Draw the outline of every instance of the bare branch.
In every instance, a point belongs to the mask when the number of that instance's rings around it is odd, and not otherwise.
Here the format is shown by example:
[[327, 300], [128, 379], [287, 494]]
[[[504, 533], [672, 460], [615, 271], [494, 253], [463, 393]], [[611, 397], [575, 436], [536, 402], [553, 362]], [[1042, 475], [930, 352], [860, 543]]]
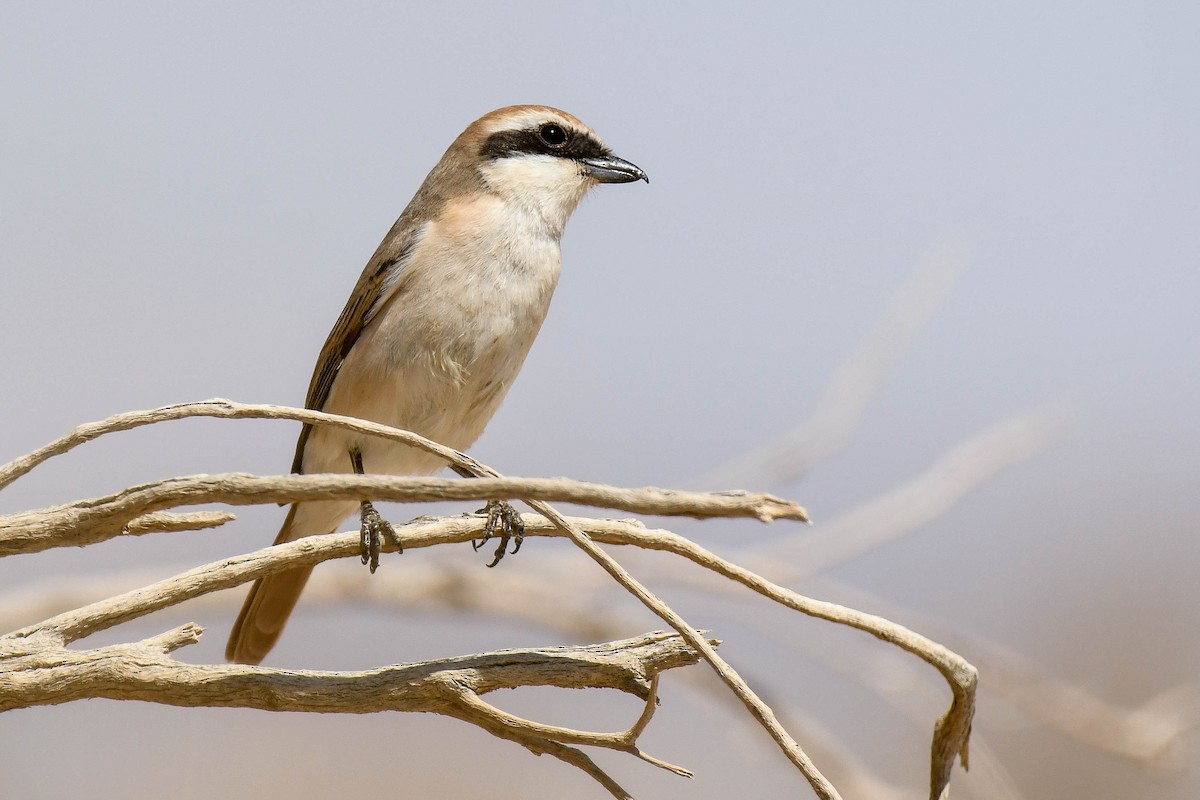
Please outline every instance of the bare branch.
[[[341, 427], [419, 447], [478, 479], [469, 481], [389, 476], [327, 475], [261, 477], [239, 474], [177, 478], [134, 487], [106, 497], [0, 518], [0, 554], [103, 540], [127, 531], [194, 525], [197, 521], [162, 516], [166, 508], [215, 502], [233, 504], [340, 499], [425, 500], [510, 498], [524, 500], [658, 617], [666, 621], [712, 668], [806, 778], [820, 798], [840, 797], [762, 700], [699, 632], [600, 548], [595, 541], [610, 541], [675, 552], [795, 610], [861, 629], [918, 655], [937, 668], [951, 685], [955, 700], [934, 731], [931, 797], [943, 795], [955, 754], [966, 760], [966, 742], [974, 706], [975, 669], [949, 651], [887, 620], [799, 596], [668, 532], [609, 521], [603, 527], [568, 519], [544, 502], [551, 499], [653, 514], [808, 519], [800, 505], [769, 496], [732, 492], [702, 494], [655, 489], [624, 489], [565, 480], [506, 478], [469, 457], [405, 431], [350, 418], [276, 406], [249, 406], [218, 400], [121, 415], [86, 426], [0, 469], [1, 487], [48, 459], [105, 433], [188, 416], [235, 418], [283, 418]], [[357, 533], [310, 537], [194, 569], [170, 579], [71, 611], [15, 632], [0, 641], [7, 648], [35, 646], [40, 653], [161, 608], [283, 569], [359, 554]], [[471, 676], [457, 673], [440, 683], [438, 713], [469, 716], [474, 723], [538, 752], [547, 752], [584, 770], [616, 796], [627, 795], [576, 747], [589, 745], [618, 749], [680, 774], [687, 772], [643, 753], [634, 742], [654, 709], [650, 704], [636, 724], [623, 733], [581, 732], [524, 720], [485, 703], [476, 696], [491, 689], [470, 683]], [[477, 537], [483, 523], [478, 517], [417, 521], [397, 531], [406, 548]], [[190, 633], [184, 632], [126, 647], [165, 658], [170, 650], [187, 643]], [[273, 688], [266, 708], [299, 701], [286, 682]], [[331, 703], [321, 687], [300, 692], [313, 704]], [[102, 647], [92, 652], [119, 659], [124, 651]], [[212, 686], [227, 678], [246, 678], [242, 673], [216, 673]], [[377, 680], [379, 675], [351, 675], [344, 679]], [[642, 680], [634, 690], [654, 694]], [[148, 680], [154, 672], [148, 665], [142, 674]], [[530, 533], [538, 532], [537, 520], [531, 520]]]
[[[66, 649], [68, 637], [46, 625], [0, 638], [0, 711], [91, 698], [136, 699], [173, 705], [247, 707], [284, 711], [368, 713], [384, 710], [434, 712], [456, 717], [539, 752], [547, 752], [586, 772], [617, 798], [630, 795], [573, 745], [592, 745], [628, 752], [684, 776], [691, 773], [644, 754], [635, 744], [655, 707], [657, 679], [662, 670], [696, 663], [698, 654], [678, 636], [660, 632], [600, 645], [512, 650], [355, 672], [277, 670], [241, 665], [185, 665], [170, 658], [170, 652], [199, 640], [201, 628], [191, 623], [137, 643], [86, 650]], [[506, 714], [479, 699], [482, 693], [520, 686], [551, 686], [565, 688], [615, 688], [644, 698], [647, 707], [627, 731], [617, 734], [591, 734], [524, 721]]]
[[[411, 609], [430, 608], [491, 615], [521, 612], [528, 621], [570, 635], [599, 640], [620, 634], [615, 626], [590, 624], [585, 602], [576, 607], [563, 592], [564, 584], [534, 573], [499, 570], [487, 571], [485, 582], [480, 582], [477, 562], [463, 563], [434, 558], [406, 561], [403, 573], [382, 571], [364, 581], [358, 569], [325, 569], [315, 572], [305, 590], [305, 603], [368, 602]], [[0, 593], [0, 632], [9, 631], [63, 612], [161, 579], [162, 572], [139, 569], [93, 576], [82, 575], [43, 580]], [[628, 519], [620, 521], [574, 517], [570, 518], [591, 535], [625, 530], [627, 526], [644, 527], [638, 520]], [[482, 518], [447, 524], [445, 541], [462, 542], [464, 537], [477, 537], [482, 530]], [[216, 592], [188, 598], [192, 608], [228, 608], [241, 600], [227, 594]], [[547, 576], [579, 573], [580, 562], [565, 555], [548, 566]], [[523, 519], [530, 536], [556, 530], [543, 517], [526, 514]], [[586, 575], [574, 575], [565, 583], [577, 588], [585, 581], [591, 587], [604, 586], [603, 577], [588, 569]], [[405, 540], [405, 548], [436, 542], [434, 538]], [[495, 604], [496, 595], [519, 599], [502, 605]], [[413, 538], [412, 529], [397, 525], [402, 535]], [[392, 543], [384, 542], [384, 551], [392, 550]]]
[[[912, 533], [954, 507], [964, 497], [1003, 470], [1044, 450], [1061, 431], [1064, 414], [1059, 406], [1049, 406], [1022, 414], [991, 426], [954, 447], [923, 472], [891, 492], [821, 526], [816, 532], [801, 539], [774, 539], [768, 543], [741, 545], [737, 553], [739, 563], [756, 571], [770, 571], [776, 580], [794, 583], [807, 580], [861, 554]], [[1020, 708], [1033, 719], [1098, 748], [1149, 766], [1178, 760], [1183, 736], [1200, 725], [1200, 701], [1179, 699], [1200, 697], [1195, 685], [1179, 685], [1135, 708], [1118, 707], [1081, 685], [1062, 679], [979, 635], [947, 634], [967, 644], [977, 663], [989, 673], [989, 689]], [[840, 583], [836, 591], [841, 596], [858, 596], [857, 605], [888, 609], [890, 616], [916, 620], [920, 615]], [[924, 620], [922, 627], [937, 628], [936, 621]], [[680, 575], [663, 577], [678, 582]], [[869, 680], [866, 669], [860, 679]]]
[[456, 500], [521, 499], [531, 503], [547, 499], [656, 515], [681, 515], [695, 517], [749, 517], [767, 521], [778, 518], [808, 520], [802, 507], [769, 495], [740, 492], [700, 493], [652, 488], [628, 489], [558, 478], [482, 478], [475, 480], [413, 476], [329, 474], [263, 476], [234, 473], [173, 478], [133, 487], [109, 496], [0, 517], [0, 555], [35, 552], [55, 547], [87, 545], [121, 535], [138, 520], [163, 509], [205, 503], [224, 503], [238, 505], [320, 500], [349, 500], [368, 499], [408, 502]]
[[[230, 588], [281, 570], [314, 565], [330, 559], [358, 557], [361, 545], [358, 531], [304, 538], [203, 565], [158, 582], [71, 610], [13, 632], [12, 636], [25, 637], [47, 632], [60, 636], [68, 643], [199, 596]], [[398, 541], [383, 542], [383, 552], [396, 552], [401, 541], [407, 551], [439, 544], [470, 541], [482, 535], [485, 520], [477, 515], [455, 518], [420, 518], [396, 527]], [[526, 515], [530, 534], [550, 534], [554, 530], [543, 518]], [[616, 523], [597, 526], [597, 531], [611, 530]]]
[[[579, 769], [599, 783], [614, 797], [620, 800], [634, 800], [630, 794], [605, 772], [584, 752], [578, 748], [549, 741], [526, 741], [521, 738], [513, 739], [536, 754], [549, 754]], [[504, 736], [500, 732], [488, 729], [490, 733], [499, 737]]]
[[825, 800], [840, 800], [840, 795], [780, 723], [773, 712], [730, 665], [722, 659], [700, 633], [596, 545], [582, 530], [544, 502], [526, 500], [536, 511], [544, 516], [605, 570], [610, 576], [654, 613], [669, 624], [691, 645], [695, 648], [768, 733], [788, 758], [802, 773], [819, 797]]
[[237, 518], [230, 512], [205, 512], [185, 513], [153, 512], [142, 515], [131, 520], [125, 525], [124, 534], [137, 535], [154, 532], [171, 532], [206, 529], [220, 526]]
[[768, 581], [757, 574], [724, 560], [687, 539], [665, 531], [630, 530], [627, 535], [644, 549], [667, 550], [737, 582], [776, 602], [805, 614], [861, 630], [915, 655], [938, 670], [949, 685], [952, 695], [951, 706], [935, 725], [931, 762], [931, 797], [938, 798], [947, 789], [955, 757], [960, 757], [965, 767], [968, 762], [968, 743], [975, 706], [975, 697], [978, 675], [974, 667], [949, 649], [889, 620], [832, 603], [811, 599]]
[[[447, 705], [455, 707], [453, 715], [474, 722], [478, 715], [460, 701], [465, 691], [474, 695], [517, 686], [548, 686], [564, 688], [613, 688], [644, 698], [650, 694], [650, 676], [698, 661], [695, 652], [676, 635], [660, 632], [603, 644], [502, 651], [352, 672], [288, 670], [242, 665], [191, 665], [172, 660], [170, 652], [198, 640], [201, 629], [192, 623], [141, 642], [88, 649], [67, 649], [64, 639], [46, 630], [28, 638], [12, 635], [0, 638], [0, 711], [90, 698], [133, 699], [178, 706], [244, 707], [286, 711], [369, 713], [386, 710], [447, 713]], [[539, 732], [543, 737], [552, 730], [547, 727]]]

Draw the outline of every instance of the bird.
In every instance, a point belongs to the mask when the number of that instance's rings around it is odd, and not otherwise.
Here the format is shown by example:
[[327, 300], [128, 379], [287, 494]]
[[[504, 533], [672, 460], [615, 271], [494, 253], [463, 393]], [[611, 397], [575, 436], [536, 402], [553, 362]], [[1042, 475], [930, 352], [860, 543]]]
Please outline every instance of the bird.
[[[598, 185], [650, 180], [638, 166], [615, 155], [585, 123], [563, 111], [543, 105], [516, 105], [493, 110], [472, 123], [450, 144], [370, 258], [318, 356], [306, 397], [307, 408], [365, 419], [412, 431], [460, 451], [470, 446], [483, 431], [515, 379], [544, 320], [560, 273], [560, 240], [569, 217], [588, 190]], [[434, 456], [405, 445], [332, 427], [305, 424], [299, 434], [292, 469], [293, 473], [431, 474], [446, 465]], [[313, 568], [304, 566], [256, 579], [232, 628], [226, 651], [228, 661], [258, 665], [277, 642]], [[332, 532], [358, 508], [361, 513], [364, 562], [377, 567], [380, 535], [395, 533], [366, 501], [303, 501], [291, 504], [274, 543]], [[503, 555], [511, 526], [519, 526], [519, 516], [504, 502], [488, 503], [488, 533], [498, 524], [506, 527], [493, 564]]]

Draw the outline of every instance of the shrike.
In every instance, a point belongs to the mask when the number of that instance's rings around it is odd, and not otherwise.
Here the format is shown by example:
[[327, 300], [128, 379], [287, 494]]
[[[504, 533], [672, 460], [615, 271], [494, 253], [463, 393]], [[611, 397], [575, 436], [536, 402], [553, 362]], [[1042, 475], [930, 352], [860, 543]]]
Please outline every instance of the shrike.
[[[371, 420], [412, 431], [456, 449], [466, 449], [481, 434], [515, 378], [544, 319], [560, 273], [560, 238], [568, 218], [588, 189], [598, 184], [649, 180], [639, 167], [612, 154], [591, 129], [570, 114], [545, 106], [512, 106], [493, 111], [470, 125], [448, 148], [370, 259], [320, 353], [307, 393], [306, 407]], [[398, 474], [431, 474], [445, 465], [436, 457], [404, 445], [327, 426], [305, 426], [299, 435], [293, 465], [295, 473], [348, 472]], [[234, 626], [225, 652], [229, 661], [260, 663], [277, 640], [312, 570], [303, 568], [273, 574], [255, 581]], [[367, 501], [317, 501], [292, 504], [275, 543], [331, 532], [358, 507], [362, 513], [364, 557], [376, 565], [380, 532], [390, 528]], [[504, 504], [490, 504], [490, 523], [515, 524], [515, 514]]]

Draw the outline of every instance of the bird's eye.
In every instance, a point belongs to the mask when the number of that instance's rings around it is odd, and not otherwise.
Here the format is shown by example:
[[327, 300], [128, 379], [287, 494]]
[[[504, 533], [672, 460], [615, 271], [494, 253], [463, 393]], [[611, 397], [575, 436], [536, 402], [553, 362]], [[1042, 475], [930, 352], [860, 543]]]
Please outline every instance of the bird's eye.
[[538, 133], [543, 142], [550, 146], [555, 147], [563, 145], [567, 140], [568, 136], [564, 128], [559, 125], [552, 123], [547, 123], [540, 127]]

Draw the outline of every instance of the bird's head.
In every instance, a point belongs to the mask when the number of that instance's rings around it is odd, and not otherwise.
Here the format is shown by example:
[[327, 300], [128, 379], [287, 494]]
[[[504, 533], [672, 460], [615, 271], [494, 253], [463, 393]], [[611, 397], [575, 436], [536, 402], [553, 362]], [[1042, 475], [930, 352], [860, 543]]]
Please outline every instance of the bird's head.
[[502, 108], [489, 113], [470, 125], [452, 145], [451, 150], [461, 161], [475, 166], [487, 189], [514, 203], [538, 214], [550, 225], [561, 232], [566, 220], [588, 189], [600, 183], [623, 183], [649, 179], [639, 167], [614, 155], [591, 129], [577, 118], [560, 110], [544, 106], [522, 105]]

